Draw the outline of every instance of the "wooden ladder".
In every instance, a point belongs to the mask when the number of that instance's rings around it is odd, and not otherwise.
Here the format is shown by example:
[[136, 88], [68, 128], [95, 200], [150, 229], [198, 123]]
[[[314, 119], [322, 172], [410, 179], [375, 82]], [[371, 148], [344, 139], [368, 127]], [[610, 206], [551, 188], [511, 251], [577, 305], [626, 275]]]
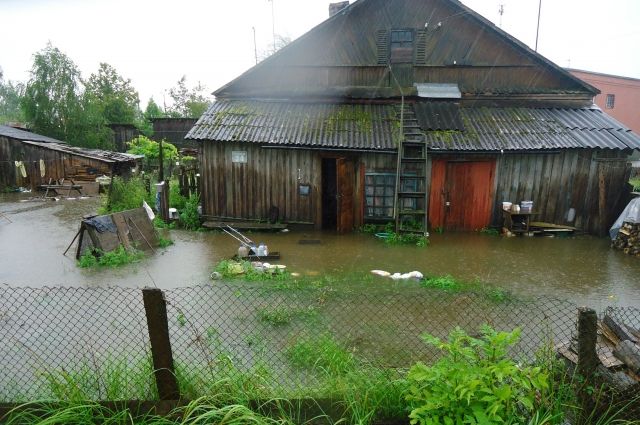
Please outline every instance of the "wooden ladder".
[[415, 113], [411, 105], [398, 106], [397, 115], [401, 123], [402, 131], [398, 145], [398, 151], [396, 177], [395, 224], [396, 233], [417, 233], [428, 237], [428, 194], [427, 190], [429, 178], [427, 174], [428, 168], [427, 147], [425, 138], [419, 127]]

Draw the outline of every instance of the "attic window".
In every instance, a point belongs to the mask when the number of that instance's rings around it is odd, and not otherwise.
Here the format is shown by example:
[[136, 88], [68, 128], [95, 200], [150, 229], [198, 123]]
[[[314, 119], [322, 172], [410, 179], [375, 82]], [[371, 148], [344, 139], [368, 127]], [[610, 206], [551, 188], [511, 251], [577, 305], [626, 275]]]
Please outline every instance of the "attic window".
[[608, 109], [612, 109], [614, 108], [615, 100], [615, 95], [613, 94], [607, 94], [606, 99], [606, 108]]
[[413, 30], [392, 30], [390, 34], [391, 35], [390, 50], [390, 63], [409, 63], [413, 62], [413, 54], [414, 34]]

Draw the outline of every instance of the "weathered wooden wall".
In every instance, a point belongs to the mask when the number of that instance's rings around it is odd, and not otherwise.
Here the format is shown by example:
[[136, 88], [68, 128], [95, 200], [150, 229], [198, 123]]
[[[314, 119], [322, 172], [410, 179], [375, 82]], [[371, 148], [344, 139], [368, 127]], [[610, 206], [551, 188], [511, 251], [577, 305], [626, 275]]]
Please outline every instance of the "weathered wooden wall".
[[122, 152], [126, 152], [128, 149], [127, 143], [133, 139], [141, 134], [139, 130], [133, 125], [129, 124], [112, 124], [108, 127], [110, 127], [113, 133], [113, 144], [115, 151]]
[[[94, 180], [98, 175], [111, 175], [111, 164], [94, 159], [74, 155], [24, 143], [20, 141], [0, 136], [0, 188], [10, 186], [35, 188], [39, 185], [47, 182], [51, 179], [72, 178], [76, 180]], [[23, 178], [17, 170], [13, 161], [24, 161], [27, 177]], [[45, 175], [41, 178], [39, 163], [41, 159], [45, 161]]]
[[[497, 157], [497, 167], [496, 207], [493, 219], [494, 224], [501, 224], [501, 213], [498, 207], [502, 201], [519, 202], [523, 200], [530, 200], [534, 202], [534, 211], [539, 214], [533, 220], [561, 224], [569, 224], [593, 234], [604, 235], [623, 209], [627, 198], [627, 183], [630, 171], [630, 167], [626, 159], [627, 153], [621, 151], [601, 150], [573, 149], [555, 153], [539, 154], [505, 154]], [[576, 209], [576, 217], [573, 223], [566, 222], [567, 214], [570, 208]]]
[[165, 140], [175, 145], [178, 149], [183, 148], [197, 148], [197, 142], [190, 140], [185, 140], [184, 138], [189, 131], [195, 124], [197, 120], [196, 118], [157, 118], [153, 120], [153, 135], [152, 139], [156, 141]]
[[[356, 226], [363, 221], [363, 179], [365, 171], [395, 172], [396, 158], [394, 154], [370, 153], [344, 153], [298, 149], [270, 149], [247, 143], [219, 143], [205, 142], [202, 151], [202, 193], [204, 214], [212, 216], [251, 219], [266, 219], [271, 205], [279, 207], [281, 221], [300, 222], [321, 225], [321, 165], [323, 157], [349, 157], [355, 162], [354, 203]], [[555, 152], [508, 153], [475, 155], [471, 154], [431, 154], [427, 171], [431, 175], [431, 159], [449, 159], [461, 160], [496, 159], [496, 170], [491, 195], [493, 206], [491, 222], [485, 225], [502, 225], [501, 201], [519, 202], [529, 200], [534, 201], [535, 221], [572, 225], [593, 234], [605, 234], [624, 206], [626, 199], [626, 184], [630, 171], [625, 152], [617, 151], [574, 149]], [[247, 150], [248, 160], [247, 164], [232, 164], [230, 155], [233, 150]], [[298, 183], [311, 184], [310, 196], [298, 195]], [[573, 224], [566, 221], [570, 207], [577, 211]], [[436, 202], [440, 197], [431, 195], [430, 202]]]
[[[204, 214], [209, 216], [267, 220], [270, 206], [278, 207], [281, 221], [314, 224], [318, 228], [321, 224], [321, 198], [322, 158], [347, 158], [355, 163], [354, 200], [354, 212], [356, 227], [361, 224], [363, 197], [363, 178], [365, 169], [382, 169], [394, 171], [395, 167], [395, 154], [385, 154], [336, 152], [297, 149], [283, 149], [261, 148], [258, 144], [240, 143], [222, 143], [208, 142], [203, 144], [200, 157], [201, 163], [201, 194]], [[234, 150], [247, 152], [247, 164], [232, 163], [231, 156]], [[311, 190], [309, 196], [299, 195], [299, 184], [309, 184]]]

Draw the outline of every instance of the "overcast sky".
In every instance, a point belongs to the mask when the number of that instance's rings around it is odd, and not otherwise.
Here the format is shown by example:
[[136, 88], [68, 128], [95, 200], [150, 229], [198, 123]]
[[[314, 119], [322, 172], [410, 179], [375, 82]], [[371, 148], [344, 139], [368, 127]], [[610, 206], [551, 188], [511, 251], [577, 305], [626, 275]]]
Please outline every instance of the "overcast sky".
[[[272, 39], [272, 24], [277, 34], [295, 39], [328, 17], [328, 0], [273, 0], [274, 23], [272, 19], [272, 2], [266, 0], [0, 0], [0, 65], [7, 79], [24, 81], [28, 79], [33, 53], [43, 48], [48, 41], [71, 57], [86, 78], [96, 70], [100, 62], [111, 63], [125, 78], [130, 78], [139, 92], [143, 109], [151, 95], [162, 106], [164, 92], [185, 74], [189, 83], [202, 82], [211, 92], [255, 64], [252, 26], [255, 27], [259, 55], [266, 51]], [[640, 0], [543, 0], [538, 51], [559, 65], [595, 71], [640, 78]], [[462, 0], [469, 6], [498, 25], [500, 21], [499, 8], [503, 3], [502, 28], [533, 48], [535, 41], [538, 0]]]

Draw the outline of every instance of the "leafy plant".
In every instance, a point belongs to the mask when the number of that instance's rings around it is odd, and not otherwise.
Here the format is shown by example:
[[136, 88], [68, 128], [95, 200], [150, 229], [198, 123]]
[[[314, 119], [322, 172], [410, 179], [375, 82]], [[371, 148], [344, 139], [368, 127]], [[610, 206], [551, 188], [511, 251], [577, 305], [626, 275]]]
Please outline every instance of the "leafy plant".
[[525, 423], [533, 414], [536, 407], [536, 398], [540, 393], [549, 390], [548, 374], [539, 367], [520, 366], [507, 357], [509, 347], [518, 341], [520, 333], [518, 329], [511, 332], [498, 332], [487, 326], [482, 326], [480, 338], [471, 337], [458, 327], [451, 332], [447, 342], [430, 335], [422, 335], [425, 342], [438, 348], [445, 355], [431, 367], [419, 362], [412, 367], [408, 374], [409, 388], [406, 398], [412, 409], [410, 414], [411, 424], [429, 425], [442, 424], [470, 424]]
[[104, 252], [99, 250], [89, 251], [85, 252], [78, 261], [78, 266], [82, 268], [101, 267], [118, 267], [139, 261], [144, 257], [144, 253], [135, 249], [126, 250], [121, 244], [115, 249], [108, 252]]
[[159, 247], [164, 248], [174, 244], [173, 240], [159, 236], [158, 239], [158, 243]]
[[481, 234], [491, 236], [499, 236], [500, 234], [500, 232], [496, 229], [494, 228], [484, 227], [479, 230], [480, 235]]
[[153, 204], [152, 196], [148, 193], [144, 179], [137, 176], [126, 179], [116, 176], [112, 181], [108, 197], [103, 198], [103, 203], [99, 210], [99, 214], [105, 214], [127, 210], [141, 207], [144, 201]]
[[636, 179], [631, 179], [629, 182], [633, 188], [633, 191], [640, 192], [640, 178], [634, 178]]
[[426, 247], [429, 243], [429, 239], [421, 234], [415, 233], [397, 233], [393, 231], [386, 232], [388, 235], [384, 240], [385, 243], [392, 245], [398, 245], [402, 244], [407, 245], [414, 245], [418, 247]]
[[293, 365], [302, 368], [322, 371], [331, 375], [342, 375], [355, 369], [356, 365], [354, 354], [341, 345], [330, 335], [325, 333], [319, 336], [300, 340], [286, 350], [287, 356]]
[[196, 230], [200, 229], [201, 225], [200, 221], [200, 217], [198, 213], [198, 207], [200, 203], [199, 195], [193, 193], [187, 200], [185, 204], [184, 208], [180, 214], [181, 223], [184, 228], [188, 230]]
[[[160, 144], [157, 142], [150, 139], [143, 135], [140, 135], [127, 143], [129, 146], [128, 153], [139, 155], [144, 155], [143, 165], [145, 170], [151, 170], [159, 165]], [[174, 162], [179, 156], [177, 148], [169, 142], [163, 141], [163, 147], [162, 151], [163, 155], [163, 164], [165, 167]]]
[[456, 292], [462, 288], [463, 284], [450, 275], [445, 275], [443, 276], [427, 277], [421, 280], [421, 285], [428, 288], [435, 288], [447, 291]]

